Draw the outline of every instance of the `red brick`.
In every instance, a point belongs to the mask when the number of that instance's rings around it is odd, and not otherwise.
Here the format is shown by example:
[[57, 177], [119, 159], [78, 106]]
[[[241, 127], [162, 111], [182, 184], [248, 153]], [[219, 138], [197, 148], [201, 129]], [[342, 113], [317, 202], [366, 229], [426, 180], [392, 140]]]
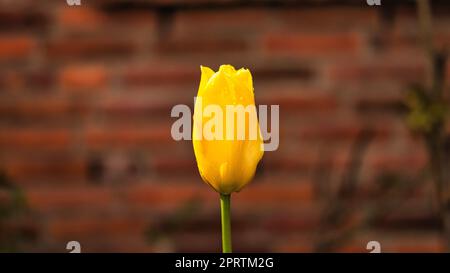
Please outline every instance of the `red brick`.
[[60, 83], [63, 88], [68, 89], [73, 89], [77, 90], [82, 89], [94, 89], [98, 90], [103, 88], [106, 84], [108, 79], [106, 70], [104, 66], [100, 65], [82, 65], [78, 66], [69, 66], [64, 68], [60, 73]]
[[126, 198], [125, 202], [133, 207], [150, 208], [156, 209], [154, 206], [158, 206], [157, 210], [163, 210], [167, 209], [172, 210], [187, 202], [194, 200], [206, 202], [207, 205], [214, 201], [217, 196], [212, 188], [211, 188], [199, 178], [196, 180], [190, 180], [191, 184], [187, 182], [181, 183], [168, 182], [164, 183], [142, 183], [131, 186], [127, 190]]
[[427, 162], [427, 155], [420, 151], [414, 150], [416, 152], [402, 155], [375, 154], [369, 154], [367, 159], [369, 163], [374, 169], [379, 171], [383, 170], [387, 170], [396, 171], [401, 170], [405, 171], [407, 170], [412, 171], [416, 171], [422, 169], [426, 166]]
[[[206, 232], [201, 233], [203, 234], [183, 232], [182, 230], [173, 235], [173, 242], [171, 246], [171, 251], [176, 252], [184, 252], [192, 250], [194, 252], [204, 253], [213, 252], [219, 252], [221, 248], [220, 243], [220, 234], [212, 231]], [[236, 250], [236, 246], [234, 246], [234, 250]]]
[[31, 148], [36, 150], [47, 149], [59, 149], [66, 148], [70, 143], [70, 135], [68, 130], [62, 129], [16, 129], [10, 128], [12, 129], [3, 129], [0, 133], [0, 146], [4, 149], [27, 149]]
[[285, 111], [303, 112], [304, 111], [334, 111], [337, 107], [337, 98], [332, 94], [328, 94], [324, 92], [317, 92], [319, 93], [312, 92], [309, 94], [304, 93], [290, 94], [283, 94], [281, 91], [275, 92], [267, 93], [267, 95], [262, 95], [256, 98], [257, 104], [264, 105], [280, 105], [280, 115]]
[[85, 107], [81, 102], [71, 101], [66, 98], [60, 97], [47, 98], [37, 97], [33, 99], [31, 97], [26, 100], [10, 101], [4, 100], [0, 105], [0, 113], [5, 117], [22, 120], [37, 121], [44, 121], [63, 119], [68, 118], [72, 115], [78, 115], [83, 114]]
[[339, 82], [364, 83], [366, 84], [370, 81], [376, 82], [389, 80], [398, 82], [411, 83], [419, 81], [424, 78], [424, 65], [418, 62], [402, 61], [395, 61], [391, 59], [380, 59], [371, 62], [357, 63], [336, 63], [329, 68], [329, 76], [333, 82]]
[[197, 167], [194, 156], [192, 151], [191, 157], [180, 158], [180, 157], [175, 158], [173, 157], [161, 156], [153, 159], [151, 163], [152, 170], [162, 175], [169, 174], [173, 175], [174, 174], [184, 174], [182, 175], [191, 174], [197, 174]]
[[99, 128], [91, 128], [86, 131], [85, 139], [87, 144], [91, 147], [144, 147], [150, 145], [157, 145], [163, 142], [168, 142], [172, 141], [170, 133], [170, 127], [129, 128], [125, 127], [114, 128], [114, 127], [101, 129]]
[[352, 125], [332, 124], [330, 125], [324, 125], [316, 126], [316, 128], [305, 128], [301, 130], [300, 135], [301, 139], [315, 139], [331, 141], [336, 140], [341, 141], [347, 139], [353, 139], [361, 132], [361, 128], [354, 124]]
[[[318, 159], [316, 154], [312, 153], [307, 153], [304, 151], [301, 156], [295, 155], [296, 154], [283, 155], [279, 153], [269, 154], [271, 153], [266, 154], [264, 158], [263, 157], [262, 168], [265, 170], [271, 171], [290, 172], [302, 172], [310, 170], [317, 164]], [[279, 149], [283, 149], [283, 144], [281, 144]], [[285, 149], [289, 149], [287, 146]]]
[[193, 83], [199, 80], [200, 74], [200, 70], [199, 65], [194, 66], [178, 65], [175, 64], [171, 65], [161, 65], [155, 64], [151, 66], [133, 66], [127, 69], [124, 74], [123, 77], [125, 84], [132, 86], [151, 86], [165, 84], [163, 85], [172, 84], [180, 84]]
[[379, 47], [383, 49], [384, 52], [388, 52], [394, 56], [414, 54], [418, 56], [423, 56], [424, 53], [419, 36], [417, 31], [413, 30], [407, 32], [403, 31], [394, 31], [396, 30], [388, 32], [380, 32], [378, 37], [376, 41]]
[[24, 85], [24, 81], [22, 75], [17, 72], [9, 71], [4, 72], [0, 77], [0, 86], [4, 91], [3, 92], [13, 93], [21, 89]]
[[114, 202], [113, 193], [110, 189], [102, 187], [87, 186], [53, 187], [37, 187], [27, 188], [25, 192], [28, 204], [34, 209], [44, 212], [61, 211], [65, 212], [74, 211], [79, 211], [83, 209], [87, 210], [104, 209], [112, 206]]
[[121, 56], [128, 56], [135, 50], [136, 46], [133, 42], [124, 40], [98, 37], [99, 38], [63, 38], [56, 40], [49, 41], [46, 47], [46, 51], [49, 58], [61, 58], [65, 59], [70, 58], [84, 58], [103, 57], [108, 56], [117, 58]]
[[[307, 232], [314, 229], [320, 225], [320, 220], [319, 215], [312, 205], [312, 207], [308, 208], [303, 211], [290, 211], [290, 213], [281, 213], [277, 215], [273, 215], [265, 219], [263, 226], [266, 230], [274, 232], [281, 232], [285, 233], [290, 232], [295, 232], [302, 231]], [[310, 211], [304, 211], [308, 209]]]
[[74, 179], [83, 180], [85, 173], [85, 164], [82, 160], [70, 159], [53, 158], [48, 157], [43, 159], [36, 160], [18, 159], [4, 163], [4, 167], [7, 174], [10, 179], [16, 182], [19, 181], [28, 181], [32, 183], [34, 181], [39, 181], [43, 179], [47, 181], [52, 179], [56, 179], [61, 182], [70, 179]]
[[389, 136], [392, 130], [389, 126], [385, 125], [372, 126], [370, 127], [359, 123], [345, 122], [333, 123], [331, 124], [327, 123], [311, 125], [303, 125], [297, 129], [300, 140], [305, 141], [347, 141], [352, 141], [361, 134], [365, 131], [369, 133], [373, 133], [375, 137], [382, 138], [384, 139]]
[[404, 195], [401, 206], [392, 211], [387, 215], [375, 223], [374, 226], [378, 228], [388, 229], [394, 231], [407, 231], [421, 229], [425, 230], [430, 229], [439, 229], [439, 220], [436, 216], [436, 213], [431, 205], [426, 200], [431, 191], [428, 189], [423, 189], [423, 185], [419, 185], [409, 193]]
[[283, 9], [275, 13], [277, 20], [281, 22], [280, 26], [284, 29], [288, 28], [322, 32], [326, 30], [338, 30], [361, 29], [366, 29], [371, 30], [375, 28], [379, 22], [378, 14], [376, 9], [369, 9], [365, 8], [340, 5], [329, 7], [325, 5], [318, 7], [309, 7], [305, 6], [298, 9]]
[[[297, 80], [299, 79], [304, 80], [308, 80], [312, 79], [316, 76], [316, 72], [314, 68], [310, 65], [303, 63], [304, 62], [297, 63], [293, 61], [287, 62], [286, 60], [281, 62], [274, 62], [269, 65], [259, 64], [249, 67], [251, 71], [254, 82], [260, 82], [265, 81], [274, 83], [272, 82], [276, 81], [281, 82], [291, 79]], [[257, 87], [262, 85], [260, 83]], [[246, 67], [246, 65], [243, 66]]]
[[264, 42], [265, 49], [270, 53], [282, 53], [308, 57], [315, 56], [322, 56], [323, 54], [346, 55], [355, 55], [361, 51], [362, 45], [362, 39], [355, 33], [320, 33], [322, 34], [314, 33], [272, 33], [266, 35]]
[[298, 181], [298, 183], [284, 184], [282, 187], [276, 184], [274, 180], [269, 183], [260, 183], [262, 184], [252, 183], [239, 193], [233, 196], [235, 206], [246, 205], [255, 207], [263, 207], [267, 206], [270, 207], [279, 205], [288, 207], [293, 205], [300, 206], [303, 204], [308, 204], [314, 200], [314, 192], [312, 183], [305, 181]]
[[85, 7], [77, 7], [76, 9], [69, 7], [63, 7], [57, 10], [57, 21], [65, 32], [107, 31], [112, 28], [116, 31], [128, 31], [132, 28], [139, 31], [145, 30], [148, 34], [149, 29], [153, 31], [156, 23], [155, 16], [151, 11], [143, 10], [128, 12], [130, 11], [120, 11], [113, 13], [107, 13], [97, 8], [84, 6]]
[[[267, 22], [270, 17], [270, 12], [264, 9], [232, 9], [230, 10], [220, 10], [194, 11], [179, 12], [175, 15], [174, 26], [174, 30], [176, 34], [183, 34], [193, 32], [197, 32], [199, 28], [209, 33], [217, 33], [220, 31], [233, 31], [237, 34], [243, 33], [244, 35], [248, 31], [252, 31], [259, 30], [263, 24]], [[256, 25], [255, 22], [259, 22]]]
[[[129, 120], [134, 119], [140, 119], [144, 118], [149, 119], [153, 117], [164, 118], [164, 121], [169, 120], [172, 107], [177, 104], [186, 102], [185, 100], [181, 101], [182, 100], [168, 99], [160, 96], [150, 97], [126, 96], [118, 96], [106, 98], [98, 102], [96, 109], [102, 114], [109, 118], [124, 118]], [[169, 122], [166, 127], [170, 128]]]
[[1, 73], [0, 78], [0, 88], [2, 88], [2, 93], [14, 93], [18, 91], [22, 91], [26, 90], [36, 92], [51, 92], [51, 88], [53, 87], [54, 79], [52, 71], [44, 70], [32, 70], [28, 71], [16, 70], [6, 70]]
[[[13, 8], [9, 10], [0, 7], [1, 11], [0, 12], [0, 29], [7, 31], [12, 29], [16, 30], [40, 30], [45, 27], [47, 27], [50, 21], [49, 16], [44, 12], [33, 8], [25, 10], [17, 9]], [[8, 6], [8, 3], [4, 4]]]
[[[410, 240], [398, 242], [397, 245], [393, 245], [386, 249], [386, 252], [405, 253], [440, 253], [445, 252], [445, 248], [441, 242], [437, 240], [434, 241], [422, 240], [419, 242], [415, 241], [415, 239], [408, 239]], [[414, 244], [410, 244], [411, 240], [416, 242]]]
[[11, 60], [29, 57], [32, 53], [36, 45], [35, 41], [32, 37], [26, 36], [0, 36], [0, 60]]
[[47, 233], [48, 231], [54, 240], [77, 240], [82, 241], [86, 239], [94, 242], [100, 233], [103, 238], [108, 238], [110, 240], [118, 236], [124, 238], [128, 238], [134, 236], [143, 236], [148, 225], [148, 219], [142, 218], [116, 215], [84, 215], [78, 216], [76, 215], [71, 217], [60, 217], [49, 220]]
[[312, 238], [313, 237], [310, 233], [306, 234], [300, 234], [284, 234], [277, 240], [273, 244], [271, 252], [292, 253], [309, 253], [314, 252], [314, 242]]
[[93, 29], [106, 22], [106, 16], [101, 12], [90, 7], [79, 7], [75, 8], [67, 7], [63, 7], [59, 9], [57, 15], [57, 20], [63, 27], [73, 29], [71, 28], [80, 29]]
[[36, 69], [37, 70], [32, 70], [26, 74], [26, 76], [25, 80], [27, 88], [32, 89], [39, 91], [51, 91], [53, 86], [56, 81], [56, 78], [53, 72], [53, 71], [44, 70]]
[[378, 111], [384, 114], [389, 111], [392, 112], [403, 112], [406, 110], [406, 106], [405, 102], [406, 94], [397, 92], [389, 92], [389, 90], [384, 90], [380, 89], [380, 91], [373, 94], [363, 94], [356, 96], [355, 101], [355, 106], [356, 110], [360, 111], [365, 113]]
[[211, 38], [202, 38], [197, 37], [193, 38], [176, 39], [168, 40], [164, 40], [159, 42], [156, 47], [156, 50], [161, 53], [170, 54], [202, 54], [207, 53], [211, 54], [230, 53], [236, 53], [244, 51], [248, 49], [249, 47], [246, 41], [234, 38], [230, 39], [219, 38], [215, 39]]

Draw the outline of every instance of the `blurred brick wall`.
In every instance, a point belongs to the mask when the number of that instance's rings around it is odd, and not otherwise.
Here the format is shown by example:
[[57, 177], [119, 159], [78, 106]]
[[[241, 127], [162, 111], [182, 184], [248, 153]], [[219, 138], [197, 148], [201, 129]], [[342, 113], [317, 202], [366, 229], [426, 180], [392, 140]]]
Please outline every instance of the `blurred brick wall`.
[[[418, 27], [414, 5], [389, 5], [383, 1], [383, 7], [369, 7], [362, 1], [316, 4], [312, 1], [287, 2], [280, 5], [263, 2], [245, 5], [238, 1], [217, 2], [211, 1], [82, 1], [82, 7], [68, 7], [64, 1], [19, 1], [0, 1], [0, 166], [12, 182], [24, 190], [30, 209], [25, 221], [36, 230], [37, 240], [20, 251], [49, 251], [66, 252], [65, 245], [70, 240], [80, 240], [83, 251], [220, 251], [219, 196], [200, 180], [190, 141], [175, 142], [170, 135], [172, 106], [182, 103], [192, 106], [200, 76], [199, 65], [206, 65], [216, 69], [222, 62], [249, 68], [253, 73], [257, 104], [280, 104], [280, 146], [278, 152], [267, 152], [255, 181], [243, 191], [233, 196], [233, 233], [236, 251], [312, 251], [322, 198], [315, 189], [315, 173], [325, 168], [333, 173], [331, 182], [341, 175], [347, 164], [351, 147], [359, 133], [367, 128], [375, 134], [363, 161], [360, 186], [369, 189], [377, 176], [385, 172], [396, 172], [406, 176], [416, 176], [427, 163], [426, 153], [419, 139], [411, 134], [405, 124], [402, 103], [404, 92], [410, 84], [425, 80], [426, 60], [418, 42]], [[425, 180], [425, 186], [406, 199], [385, 223], [362, 231], [343, 246], [342, 250], [365, 252], [366, 242], [377, 239], [386, 251], [441, 251], [439, 235], [433, 221], [432, 192]], [[172, 233], [154, 241], [147, 239], [153, 230], [164, 233], [164, 222], [192, 200], [201, 201], [196, 210]], [[450, 41], [450, 6], [443, 4], [436, 7], [435, 28], [437, 41], [442, 45]], [[329, 164], [321, 167], [319, 161], [325, 155]]]

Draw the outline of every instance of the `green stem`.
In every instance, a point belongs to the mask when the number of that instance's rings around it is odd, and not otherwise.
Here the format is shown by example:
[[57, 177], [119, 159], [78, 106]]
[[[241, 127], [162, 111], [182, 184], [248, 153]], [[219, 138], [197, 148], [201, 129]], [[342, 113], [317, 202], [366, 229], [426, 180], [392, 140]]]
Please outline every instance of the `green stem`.
[[231, 232], [230, 211], [230, 202], [231, 194], [226, 195], [222, 194], [220, 194], [221, 213], [222, 235], [222, 247], [223, 253], [231, 253], [232, 251]]

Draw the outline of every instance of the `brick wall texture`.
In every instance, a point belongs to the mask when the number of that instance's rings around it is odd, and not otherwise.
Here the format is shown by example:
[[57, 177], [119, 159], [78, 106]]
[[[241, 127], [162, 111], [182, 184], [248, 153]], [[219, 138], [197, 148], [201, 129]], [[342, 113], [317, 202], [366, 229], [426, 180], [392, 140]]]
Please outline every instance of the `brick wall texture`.
[[[224, 63], [249, 68], [253, 74], [257, 104], [280, 104], [280, 145], [278, 151], [266, 153], [253, 182], [241, 192], [233, 195], [232, 212], [234, 247], [235, 251], [288, 252], [314, 252], [325, 234], [337, 232], [333, 228], [322, 232], [325, 204], [333, 198], [328, 195], [350, 171], [355, 144], [365, 135], [371, 135], [361, 156], [358, 160], [357, 193], [346, 198], [345, 225], [357, 224], [373, 203], [394, 204], [383, 217], [357, 228], [331, 251], [366, 252], [367, 241], [380, 241], [383, 251], [442, 251], [442, 239], [439, 232], [431, 182], [423, 174], [429, 159], [421, 139], [410, 131], [405, 122], [404, 96], [410, 85], [426, 81], [427, 59], [421, 47], [415, 5], [407, 1], [396, 4], [383, 2], [381, 7], [370, 7], [363, 1], [253, 1], [165, 1], [141, 0], [81, 1], [81, 6], [68, 6], [64, 0], [42, 1], [0, 1], [0, 168], [9, 182], [19, 188], [25, 199], [28, 209], [3, 223], [5, 229], [25, 229], [18, 236], [21, 241], [19, 251], [65, 251], [67, 241], [78, 240], [86, 252], [220, 251], [220, 220], [218, 195], [202, 182], [197, 170], [191, 141], [173, 141], [169, 132], [175, 119], [170, 117], [171, 108], [177, 104], [187, 104], [192, 108], [200, 77], [200, 64], [215, 68]], [[434, 5], [434, 37], [436, 44], [444, 46], [450, 42], [450, 6], [443, 1]], [[388, 198], [376, 192], [381, 184], [399, 180], [408, 185], [419, 179], [411, 191], [394, 193]]]

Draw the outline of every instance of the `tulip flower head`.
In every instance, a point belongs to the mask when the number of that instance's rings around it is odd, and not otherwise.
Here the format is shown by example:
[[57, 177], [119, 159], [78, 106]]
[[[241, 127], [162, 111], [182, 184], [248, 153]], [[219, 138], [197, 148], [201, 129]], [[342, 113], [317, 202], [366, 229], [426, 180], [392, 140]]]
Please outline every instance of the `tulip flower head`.
[[199, 171], [203, 180], [221, 194], [229, 194], [239, 191], [252, 180], [258, 163], [263, 155], [263, 143], [257, 117], [254, 97], [252, 76], [249, 70], [243, 68], [236, 70], [232, 65], [222, 65], [216, 73], [208, 67], [201, 66], [201, 78], [194, 110], [193, 145]]

